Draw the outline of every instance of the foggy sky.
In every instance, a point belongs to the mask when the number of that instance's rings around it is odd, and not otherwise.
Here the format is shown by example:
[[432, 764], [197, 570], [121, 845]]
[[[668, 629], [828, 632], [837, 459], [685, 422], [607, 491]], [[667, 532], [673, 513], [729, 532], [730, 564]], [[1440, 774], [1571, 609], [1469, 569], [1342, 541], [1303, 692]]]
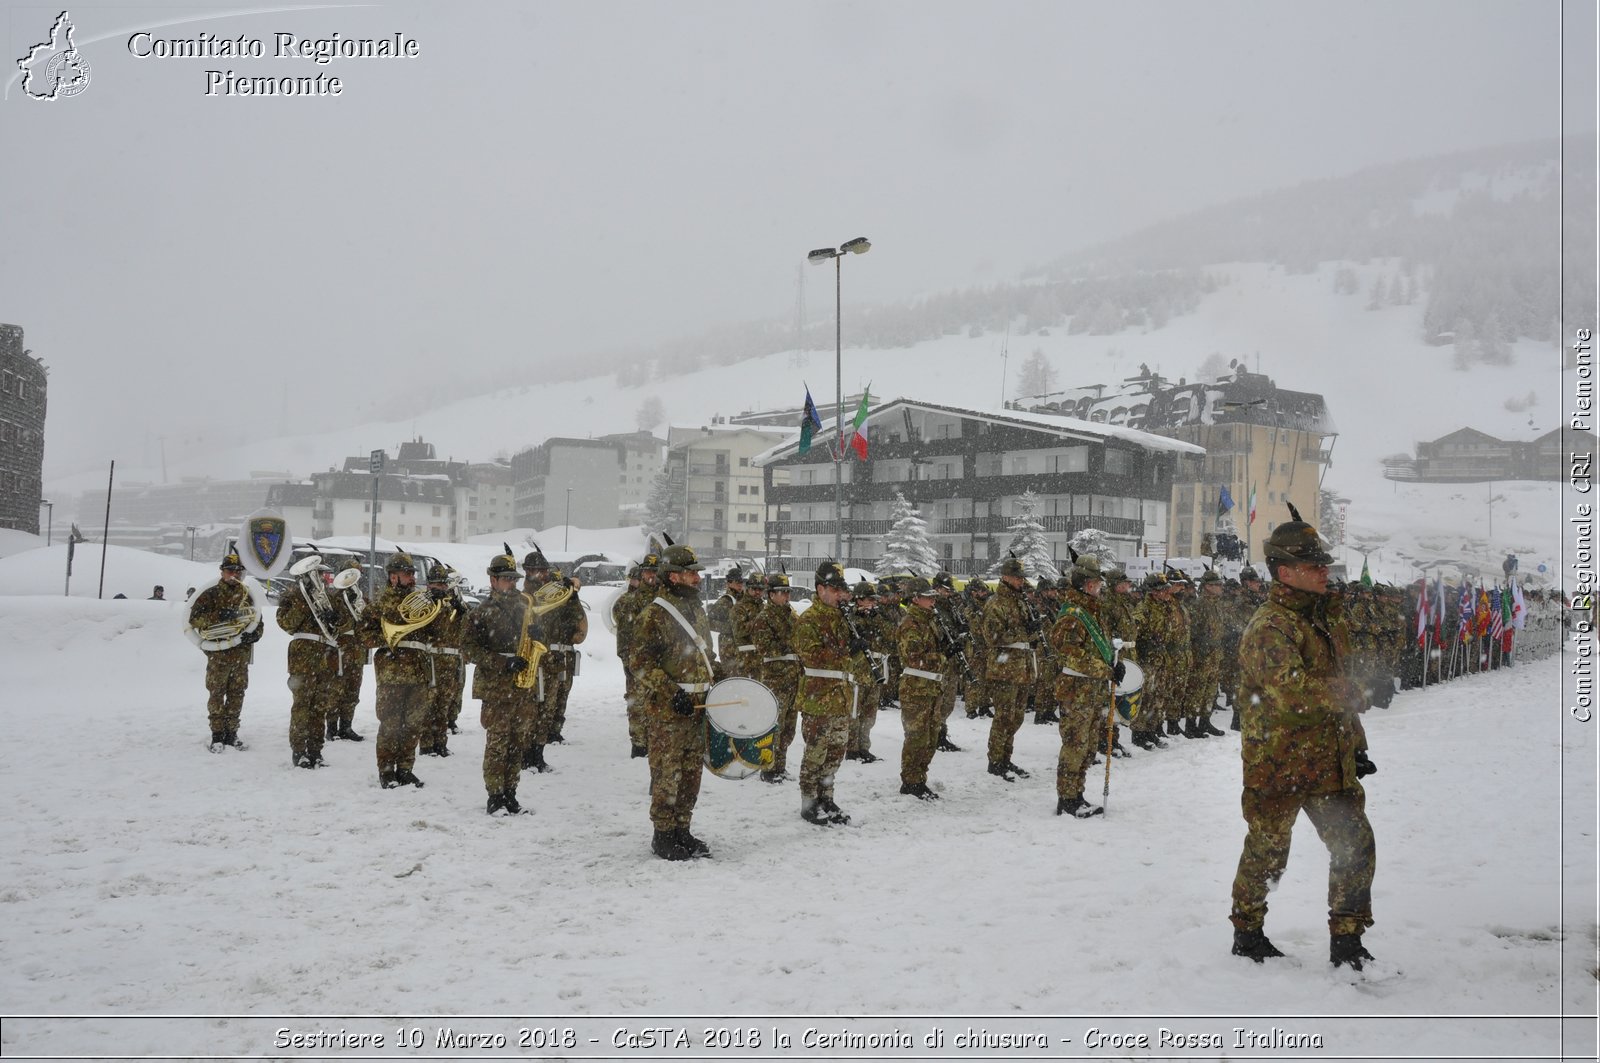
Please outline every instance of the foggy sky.
[[[12, 76], [0, 116], [7, 161], [0, 179], [0, 321], [16, 323], [51, 369], [46, 476], [152, 456], [150, 439], [165, 435], [169, 457], [217, 438], [220, 424], [262, 436], [382, 417], [367, 398], [430, 385], [440, 371], [523, 382], [543, 364], [739, 320], [794, 317], [797, 269], [807, 250], [866, 234], [874, 249], [845, 263], [846, 304], [1012, 279], [1029, 266], [1204, 205], [1391, 161], [1560, 133], [1560, 6], [1555, 2], [1070, 2], [632, 3], [559, 1], [542, 3], [378, 4], [224, 17], [163, 27], [192, 9], [118, 3], [71, 10], [93, 83], [82, 95], [46, 104], [24, 98]], [[270, 58], [273, 32], [373, 37], [402, 32], [420, 41], [420, 58], [310, 61]], [[343, 78], [340, 98], [206, 98], [204, 70]], [[266, 40], [267, 59], [134, 59], [125, 41], [141, 28], [162, 38], [244, 34]], [[7, 6], [6, 67], [46, 34], [60, 7]], [[831, 270], [806, 275], [813, 321], [831, 314]], [[1568, 29], [1569, 47], [1592, 61], [1593, 9]], [[1592, 95], [1568, 101], [1567, 122], [1594, 127]]]

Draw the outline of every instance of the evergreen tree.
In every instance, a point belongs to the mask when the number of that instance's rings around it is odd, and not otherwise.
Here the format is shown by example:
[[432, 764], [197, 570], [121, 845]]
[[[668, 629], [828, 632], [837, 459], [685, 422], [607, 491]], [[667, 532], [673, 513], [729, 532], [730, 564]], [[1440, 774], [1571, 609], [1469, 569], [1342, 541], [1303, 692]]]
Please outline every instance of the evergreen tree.
[[636, 425], [640, 431], [650, 432], [665, 420], [664, 404], [658, 395], [651, 395], [644, 400], [636, 412]]
[[1036, 347], [1019, 368], [1016, 394], [1020, 397], [1028, 397], [1044, 395], [1054, 390], [1057, 378], [1056, 372], [1050, 365], [1042, 349]]
[[885, 538], [885, 551], [878, 565], [881, 574], [893, 574], [907, 572], [926, 577], [934, 576], [940, 569], [939, 560], [928, 539], [926, 522], [904, 496], [897, 490], [891, 511], [892, 525]]
[[683, 538], [684, 501], [681, 489], [673, 481], [669, 469], [664, 468], [656, 475], [646, 502], [644, 531], [654, 534], [666, 533], [677, 539]]
[[1079, 556], [1095, 556], [1103, 568], [1109, 568], [1119, 562], [1115, 551], [1111, 546], [1107, 534], [1102, 530], [1090, 527], [1082, 530], [1073, 535], [1069, 541], [1069, 548]]
[[1008, 529], [1012, 534], [1008, 547], [1009, 552], [1016, 555], [1022, 562], [1025, 575], [1031, 579], [1043, 576], [1056, 580], [1060, 574], [1051, 557], [1043, 526], [1037, 514], [1039, 501], [1035, 492], [1028, 490], [1016, 502], [1016, 514]]

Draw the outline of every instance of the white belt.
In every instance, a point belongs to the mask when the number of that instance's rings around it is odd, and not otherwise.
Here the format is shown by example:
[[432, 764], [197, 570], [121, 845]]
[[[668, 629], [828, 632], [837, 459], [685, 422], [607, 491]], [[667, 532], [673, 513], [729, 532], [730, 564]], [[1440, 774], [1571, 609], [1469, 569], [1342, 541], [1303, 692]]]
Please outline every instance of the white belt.
[[855, 685], [856, 679], [853, 674], [839, 670], [815, 669], [808, 667], [803, 667], [803, 674], [808, 677], [823, 678], [844, 681]]
[[575, 650], [575, 646], [570, 644], [551, 644], [547, 646], [547, 650], [552, 651], [561, 651], [570, 652]]
[[943, 681], [943, 674], [914, 668], [906, 667], [902, 669], [902, 676], [911, 676], [936, 681]]
[[682, 690], [689, 693], [707, 693], [711, 688], [712, 684], [706, 683], [688, 683], [678, 682], [676, 685]]
[[1061, 674], [1075, 677], [1088, 678], [1094, 678], [1083, 673], [1074, 670], [1065, 666], [1061, 666]]
[[889, 654], [870, 650], [868, 652], [869, 657], [880, 660], [888, 660]]
[[753, 644], [747, 644], [745, 645], [739, 645], [735, 648], [740, 652], [753, 652], [758, 648]]
[[1031, 648], [1031, 643], [1023, 641], [1008, 644], [1004, 644], [1003, 648], [1010, 649], [1015, 649], [1026, 650]]
[[337, 648], [337, 640], [321, 635], [313, 633], [295, 633], [290, 636], [290, 641], [305, 640], [318, 642], [330, 647]]
[[764, 658], [764, 663], [771, 663], [781, 661], [789, 661], [798, 662], [800, 658], [795, 654], [780, 655], [782, 656], [768, 657]]
[[403, 648], [416, 650], [428, 653], [433, 652], [434, 647], [428, 644], [412, 640], [401, 640], [395, 644], [395, 649]]

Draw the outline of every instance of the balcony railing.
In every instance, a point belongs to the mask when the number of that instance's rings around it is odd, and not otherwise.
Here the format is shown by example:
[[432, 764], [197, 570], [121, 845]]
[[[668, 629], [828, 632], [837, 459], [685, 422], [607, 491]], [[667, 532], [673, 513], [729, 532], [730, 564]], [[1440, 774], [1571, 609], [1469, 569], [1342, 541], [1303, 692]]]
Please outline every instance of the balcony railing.
[[[1145, 528], [1143, 519], [1088, 515], [1056, 515], [1038, 517], [1045, 532], [1072, 535], [1091, 527], [1113, 535], [1143, 539]], [[1010, 533], [1015, 517], [991, 515], [965, 518], [937, 518], [929, 522], [929, 532], [933, 535], [979, 535], [992, 537]], [[836, 522], [832, 520], [807, 520], [803, 521], [767, 521], [767, 538], [771, 539], [781, 534], [785, 539], [797, 535], [834, 535]], [[884, 535], [891, 530], [894, 522], [887, 520], [857, 520], [845, 519], [842, 531], [843, 536], [855, 538]]]

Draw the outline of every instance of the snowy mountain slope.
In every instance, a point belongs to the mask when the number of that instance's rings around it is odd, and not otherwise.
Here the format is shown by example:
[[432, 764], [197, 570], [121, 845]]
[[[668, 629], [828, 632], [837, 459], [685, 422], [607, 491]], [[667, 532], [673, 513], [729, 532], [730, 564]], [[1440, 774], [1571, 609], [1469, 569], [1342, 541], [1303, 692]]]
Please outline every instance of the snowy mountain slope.
[[[1326, 967], [1325, 852], [1304, 820], [1267, 926], [1289, 958], [1262, 968], [1229, 956], [1228, 892], [1241, 840], [1237, 738], [1212, 739], [1115, 762], [1108, 816], [1085, 823], [1052, 815], [1056, 728], [1024, 725], [1015, 758], [1035, 774], [1010, 786], [983, 772], [984, 721], [952, 720], [963, 753], [937, 755], [930, 775], [945, 799], [929, 807], [896, 794], [900, 719], [886, 710], [874, 734], [878, 765], [844, 764], [836, 793], [860, 825], [828, 833], [800, 821], [795, 787], [706, 779], [694, 828], [717, 849], [713, 862], [671, 866], [648, 856], [646, 766], [627, 757], [619, 670], [607, 632], [594, 624], [554, 774], [524, 777], [519, 795], [535, 814], [513, 821], [483, 815], [482, 734], [469, 701], [449, 759], [420, 758], [426, 790], [381, 791], [375, 783], [371, 674], [355, 724], [370, 741], [328, 745], [329, 768], [312, 773], [289, 766], [283, 634], [270, 624], [257, 655], [242, 721], [248, 752], [206, 753], [201, 655], [176, 633], [177, 604], [0, 596], [1, 725], [0, 798], [4, 798], [0, 992], [10, 1013], [109, 1017], [5, 1023], [5, 1054], [271, 1055], [275, 1028], [394, 1030], [388, 1015], [798, 1015], [833, 1030], [850, 1014], [995, 1016], [991, 1024], [1050, 1015], [1079, 1016], [1048, 1024], [1077, 1045], [1087, 1026], [1154, 1035], [1158, 1022], [1092, 1016], [1256, 1016], [1210, 1023], [1322, 1031], [1333, 1054], [1371, 1058], [1555, 1056], [1555, 1013], [1593, 1011], [1595, 731], [1563, 724], [1555, 659], [1400, 697], [1367, 718], [1379, 774], [1366, 781], [1380, 855], [1369, 944], [1397, 981], [1357, 985]], [[117, 1021], [115, 1015], [262, 1015], [261, 1020]], [[1569, 1055], [1593, 1057], [1594, 1043], [1568, 1040]], [[1337, 1016], [1438, 1016], [1421, 1022]], [[1569, 1037], [1592, 1036], [1593, 1023], [1569, 1026]], [[320, 1022], [285, 1021], [282, 1015], [331, 1015]]]
[[[1211, 267], [1226, 282], [1191, 314], [1176, 318], [1162, 329], [1103, 336], [1065, 334], [1010, 336], [1008, 361], [1001, 360], [1002, 335], [956, 335], [898, 350], [844, 350], [844, 391], [869, 386], [881, 399], [903, 396], [992, 409], [1014, 394], [1017, 366], [1034, 350], [1043, 351], [1063, 386], [1118, 382], [1145, 364], [1171, 377], [1188, 376], [1213, 351], [1258, 366], [1285, 388], [1324, 393], [1341, 431], [1325, 486], [1351, 499], [1350, 525], [1365, 533], [1394, 535], [1414, 521], [1424, 534], [1457, 534], [1464, 518], [1434, 504], [1461, 489], [1409, 488], [1413, 511], [1399, 515], [1383, 499], [1396, 491], [1380, 474], [1379, 458], [1467, 425], [1507, 438], [1530, 439], [1556, 426], [1563, 394], [1559, 350], [1527, 340], [1514, 345], [1515, 364], [1455, 370], [1452, 349], [1422, 343], [1420, 303], [1368, 311], [1366, 292], [1373, 281], [1397, 275], [1395, 261], [1326, 263], [1313, 273], [1293, 274], [1262, 264], [1228, 264]], [[821, 408], [832, 411], [833, 352], [787, 352], [622, 389], [611, 376], [514, 389], [445, 407], [402, 422], [365, 424], [319, 435], [264, 440], [248, 448], [169, 458], [170, 475], [238, 476], [252, 468], [283, 468], [307, 472], [420, 435], [454, 458], [479, 460], [557, 435], [587, 436], [634, 429], [635, 412], [648, 396], [660, 397], [671, 424], [702, 424], [714, 415], [798, 404], [808, 383]], [[1495, 539], [1520, 549], [1555, 554], [1556, 538], [1542, 505], [1528, 505], [1518, 517], [1496, 515]], [[103, 486], [99, 473], [50, 483], [54, 495]], [[1333, 277], [1341, 267], [1355, 271], [1359, 295], [1335, 294]], [[159, 479], [159, 471], [121, 465], [119, 479]]]

